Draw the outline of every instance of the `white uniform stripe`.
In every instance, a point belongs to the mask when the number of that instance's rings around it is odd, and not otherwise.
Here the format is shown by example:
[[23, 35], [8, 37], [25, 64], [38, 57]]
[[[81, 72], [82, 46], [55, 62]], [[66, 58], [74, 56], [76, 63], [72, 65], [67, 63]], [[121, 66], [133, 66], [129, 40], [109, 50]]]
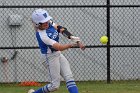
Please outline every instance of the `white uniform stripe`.
[[44, 91], [42, 92], [46, 92], [44, 93], [48, 92], [48, 85], [44, 86], [43, 89]]
[[44, 86], [42, 89], [43, 93], [45, 93], [44, 88]]
[[46, 92], [47, 88], [46, 90], [46, 86], [43, 87], [43, 92]]
[[73, 85], [66, 87], [69, 89], [71, 87], [75, 86], [77, 85]]
[[72, 84], [77, 84], [74, 82], [70, 82], [66, 84], [68, 85], [67, 86], [71, 85]]

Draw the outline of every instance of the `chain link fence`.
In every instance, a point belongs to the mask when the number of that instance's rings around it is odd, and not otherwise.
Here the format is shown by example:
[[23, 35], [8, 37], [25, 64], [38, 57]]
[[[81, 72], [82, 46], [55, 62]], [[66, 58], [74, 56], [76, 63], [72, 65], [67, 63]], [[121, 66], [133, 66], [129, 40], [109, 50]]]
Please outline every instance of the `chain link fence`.
[[[67, 51], [62, 52], [70, 62], [74, 77], [76, 81], [94, 81], [98, 80], [107, 81], [107, 47], [111, 48], [110, 49], [110, 74], [111, 80], [140, 80], [140, 45], [140, 15], [140, 4], [139, 0], [116, 0], [109, 1], [112, 6], [113, 7], [109, 7], [110, 11], [110, 45], [102, 45], [99, 40], [102, 35], [107, 35], [107, 11], [106, 0], [87, 0], [89, 1], [81, 0], [39, 0], [22, 1], [16, 0], [7, 0], [5, 1], [1, 1], [0, 8], [0, 32], [1, 30], [0, 37], [0, 56], [1, 60], [0, 65], [0, 83], [31, 81], [43, 82], [47, 82], [47, 74], [44, 66], [43, 67], [39, 49], [36, 41], [34, 28], [33, 28], [31, 20], [31, 15], [34, 10], [40, 8], [46, 9], [53, 18], [53, 22], [60, 24], [68, 29], [72, 33], [77, 36], [79, 36], [86, 46], [87, 47], [85, 51], [81, 51], [77, 48], [70, 49]], [[61, 43], [66, 43], [71, 41], [65, 39], [65, 37], [61, 36]], [[63, 7], [60, 6], [63, 5]], [[74, 5], [72, 6], [68, 5]]]

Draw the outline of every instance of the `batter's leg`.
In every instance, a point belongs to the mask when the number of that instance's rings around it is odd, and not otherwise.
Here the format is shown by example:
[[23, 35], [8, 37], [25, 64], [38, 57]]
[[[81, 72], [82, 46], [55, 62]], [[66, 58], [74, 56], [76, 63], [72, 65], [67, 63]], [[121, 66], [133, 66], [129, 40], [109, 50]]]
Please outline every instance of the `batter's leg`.
[[63, 55], [62, 53], [60, 56], [60, 72], [63, 78], [65, 79], [67, 88], [70, 93], [78, 93], [78, 89], [74, 80], [72, 72], [70, 68], [70, 65], [68, 61]]
[[57, 53], [55, 54], [54, 55], [49, 57], [46, 62], [47, 66], [48, 64], [47, 68], [49, 73], [48, 74], [51, 80], [50, 84], [48, 84], [43, 87], [39, 89], [32, 93], [47, 93], [52, 92], [58, 89], [60, 85], [60, 66], [59, 59], [60, 55], [61, 54]]

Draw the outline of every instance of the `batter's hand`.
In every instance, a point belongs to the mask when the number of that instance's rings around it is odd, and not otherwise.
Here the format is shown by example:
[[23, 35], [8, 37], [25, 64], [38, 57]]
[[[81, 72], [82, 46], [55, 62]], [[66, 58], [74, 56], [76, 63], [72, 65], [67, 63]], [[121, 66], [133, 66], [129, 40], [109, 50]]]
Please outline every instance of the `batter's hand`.
[[80, 42], [80, 38], [79, 37], [71, 36], [70, 37], [73, 42]]
[[84, 44], [81, 44], [83, 43], [79, 41], [78, 43], [77, 41], [78, 46], [82, 49], [80, 50], [85, 50], [85, 48]]

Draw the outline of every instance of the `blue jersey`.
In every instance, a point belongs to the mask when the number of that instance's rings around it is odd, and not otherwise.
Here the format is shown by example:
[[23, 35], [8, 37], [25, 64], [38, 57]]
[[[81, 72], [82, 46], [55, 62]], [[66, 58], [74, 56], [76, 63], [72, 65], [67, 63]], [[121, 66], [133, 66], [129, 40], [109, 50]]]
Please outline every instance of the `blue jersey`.
[[45, 30], [39, 30], [36, 32], [36, 36], [39, 46], [41, 50], [41, 53], [44, 54], [53, 53], [54, 51], [58, 51], [52, 47], [53, 44], [57, 42], [59, 42], [59, 34], [57, 30], [50, 24], [49, 28]]

